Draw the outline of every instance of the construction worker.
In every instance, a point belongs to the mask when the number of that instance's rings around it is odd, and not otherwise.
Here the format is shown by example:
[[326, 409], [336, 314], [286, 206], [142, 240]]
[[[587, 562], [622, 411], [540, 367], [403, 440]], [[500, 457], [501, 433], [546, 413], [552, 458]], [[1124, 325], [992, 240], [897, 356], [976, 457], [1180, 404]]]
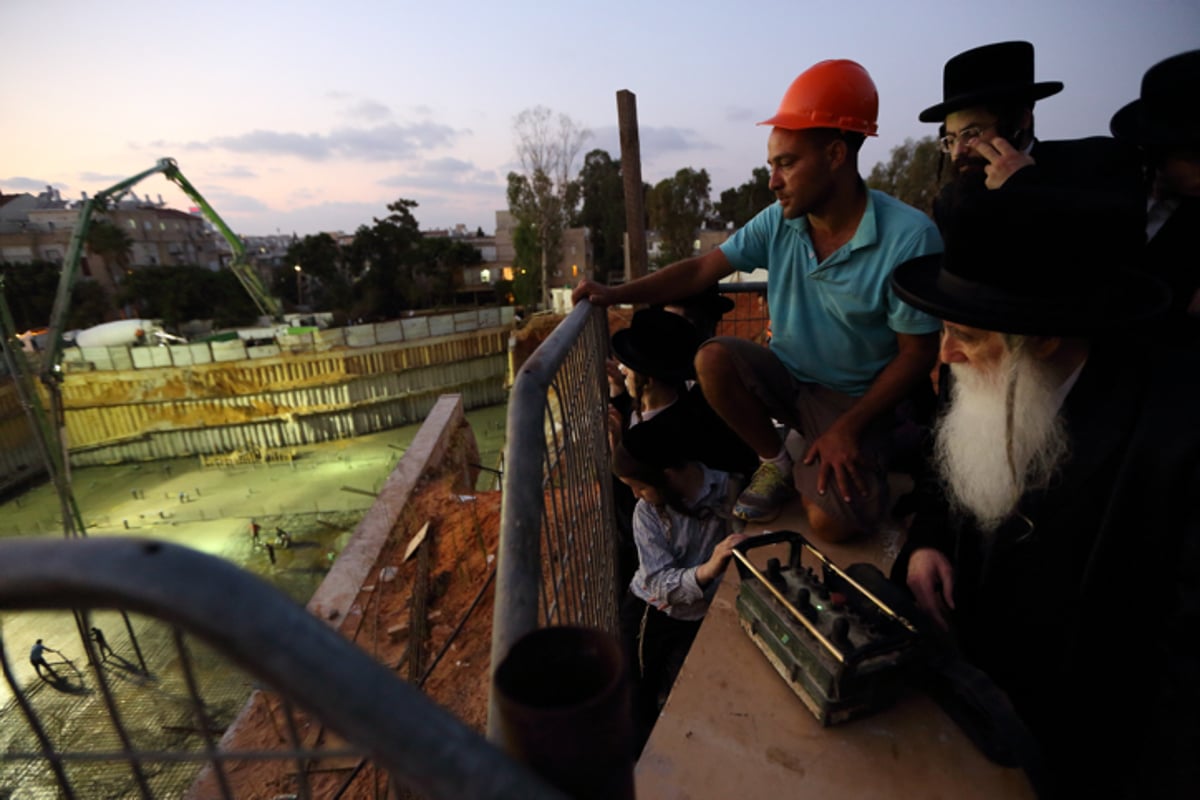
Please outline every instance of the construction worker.
[[[867, 188], [858, 170], [858, 152], [866, 136], [877, 135], [878, 95], [868, 71], [851, 60], [829, 60], [814, 65], [792, 81], [775, 115], [759, 124], [772, 126], [767, 145], [771, 188], [779, 201], [761, 212], [715, 251], [676, 263], [640, 279], [613, 288], [584, 280], [572, 295], [602, 305], [621, 303], [666, 303], [696, 294], [733, 272], [767, 268], [772, 336], [768, 347], [732, 337], [717, 337], [700, 346], [695, 363], [700, 385], [709, 404], [758, 455], [761, 463], [732, 513], [752, 523], [772, 520], [799, 488], [811, 528], [819, 538], [838, 539], [875, 526], [887, 507], [885, 448], [895, 421], [894, 407], [927, 377], [936, 360], [940, 322], [897, 299], [888, 282], [894, 267], [910, 258], [941, 252], [942, 240], [929, 217], [889, 196]], [[796, 432], [787, 448], [773, 420]]]
[[42, 639], [38, 639], [30, 652], [30, 662], [33, 665], [38, 676], [44, 679], [45, 677], [42, 673], [42, 669], [45, 669], [53, 679], [58, 680], [58, 675], [56, 672], [45, 659], [45, 652], [52, 652], [61, 655], [58, 651], [49, 647], [44, 644]]
[[107, 641], [101, 629], [97, 627], [91, 627], [91, 634], [96, 646], [97, 654], [100, 655], [102, 661], [106, 661], [109, 655], [115, 655], [115, 653]]

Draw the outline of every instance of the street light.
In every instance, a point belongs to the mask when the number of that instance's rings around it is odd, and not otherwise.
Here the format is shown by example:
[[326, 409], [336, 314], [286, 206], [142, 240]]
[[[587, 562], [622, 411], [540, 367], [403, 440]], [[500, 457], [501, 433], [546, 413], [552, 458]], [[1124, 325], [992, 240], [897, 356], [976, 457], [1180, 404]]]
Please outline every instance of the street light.
[[296, 274], [297, 304], [298, 305], [302, 304], [302, 269], [301, 265], [297, 264], [293, 266]]

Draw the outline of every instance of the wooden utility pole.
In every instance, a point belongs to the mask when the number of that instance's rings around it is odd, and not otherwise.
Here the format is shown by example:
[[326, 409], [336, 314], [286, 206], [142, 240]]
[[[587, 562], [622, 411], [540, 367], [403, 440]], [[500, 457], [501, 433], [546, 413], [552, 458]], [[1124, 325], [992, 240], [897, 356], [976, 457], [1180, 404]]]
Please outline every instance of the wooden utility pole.
[[646, 275], [648, 262], [645, 225], [645, 213], [640, 160], [640, 148], [635, 94], [627, 90], [621, 90], [616, 93], [617, 101], [626, 220], [625, 254], [626, 282]]

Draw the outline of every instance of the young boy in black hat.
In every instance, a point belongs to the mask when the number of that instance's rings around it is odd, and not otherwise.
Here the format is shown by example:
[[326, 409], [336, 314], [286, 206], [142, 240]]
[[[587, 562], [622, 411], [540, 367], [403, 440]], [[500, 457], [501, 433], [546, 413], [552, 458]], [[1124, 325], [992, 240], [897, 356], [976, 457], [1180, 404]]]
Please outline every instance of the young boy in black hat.
[[[699, 387], [686, 385], [695, 376], [693, 361], [701, 338], [692, 324], [679, 315], [657, 308], [636, 311], [630, 327], [616, 332], [611, 339], [612, 349], [620, 365], [627, 393], [622, 400], [614, 403], [614, 415], [609, 427], [615, 447], [630, 428], [644, 425], [660, 431], [658, 440], [673, 453], [734, 475], [739, 482], [757, 468], [757, 456], [706, 403]], [[633, 514], [634, 498], [622, 485], [615, 490], [618, 518], [624, 523]], [[627, 529], [623, 537], [622, 584], [626, 584], [635, 565], [630, 538]]]
[[731, 510], [736, 489], [727, 473], [714, 470], [681, 454], [665, 428], [646, 424], [633, 427], [613, 453], [612, 472], [638, 497], [633, 519], [638, 565], [621, 606], [621, 627], [634, 685], [635, 753], [641, 751], [657, 717], [660, 700], [671, 688], [718, 586], [734, 546], [745, 537], [730, 533]]

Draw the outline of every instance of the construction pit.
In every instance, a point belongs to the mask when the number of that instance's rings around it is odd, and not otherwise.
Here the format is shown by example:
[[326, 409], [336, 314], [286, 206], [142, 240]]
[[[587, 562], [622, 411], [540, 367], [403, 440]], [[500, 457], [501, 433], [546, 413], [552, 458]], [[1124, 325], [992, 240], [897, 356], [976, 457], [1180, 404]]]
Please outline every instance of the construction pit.
[[[480, 732], [486, 715], [492, 600], [490, 582], [499, 527], [499, 497], [491, 467], [498, 463], [505, 411], [501, 405], [463, 414], [459, 398], [440, 400], [425, 424], [304, 448], [290, 461], [206, 468], [196, 459], [76, 470], [76, 489], [90, 537], [135, 535], [175, 542], [233, 561], [277, 586], [318, 615], [404, 680], [420, 683], [429, 696]], [[277, 701], [219, 653], [188, 644], [213, 729], [205, 732], [188, 723], [177, 659], [172, 655], [170, 629], [135, 615], [128, 634], [119, 613], [101, 611], [92, 615], [116, 653], [101, 664], [125, 711], [158, 751], [193, 748], [204, 734], [223, 737], [222, 750], [270, 750], [287, 744]], [[5, 612], [0, 618], [8, 662], [61, 748], [69, 735], [90, 750], [111, 728], [72, 617], [62, 612]], [[295, 761], [233, 761], [227, 773], [236, 798], [274, 798], [295, 792]], [[1, 535], [55, 535], [55, 499], [44, 485], [2, 506]], [[43, 763], [0, 758], [0, 798], [58, 797], [52, 771]], [[84, 797], [140, 796], [125, 764], [95, 763], [74, 767], [71, 780]], [[12, 698], [5, 695], [0, 713], [0, 753], [33, 752], [37, 749]], [[196, 778], [196, 763], [169, 763], [149, 771], [156, 797], [183, 797]], [[50, 659], [67, 678], [60, 684], [39, 681], [23, 652], [38, 637], [63, 653]], [[322, 796], [322, 781], [341, 784], [351, 765], [320, 764], [309, 777], [315, 796]], [[373, 797], [382, 778], [367, 770], [343, 791], [342, 797]], [[414, 536], [423, 529], [425, 545], [404, 558]], [[277, 529], [288, 532], [290, 547], [278, 546]], [[213, 797], [201, 782], [190, 797]], [[251, 521], [260, 526], [258, 543], [251, 536]], [[265, 544], [274, 543], [274, 564]]]

